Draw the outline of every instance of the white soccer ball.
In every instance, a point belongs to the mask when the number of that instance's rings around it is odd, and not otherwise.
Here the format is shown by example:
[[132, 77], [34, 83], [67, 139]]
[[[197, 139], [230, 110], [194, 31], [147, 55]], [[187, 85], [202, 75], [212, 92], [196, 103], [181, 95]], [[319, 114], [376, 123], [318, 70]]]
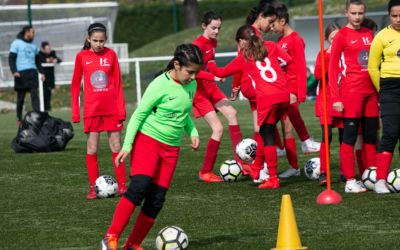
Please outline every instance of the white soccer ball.
[[238, 163], [234, 160], [227, 160], [221, 165], [220, 170], [220, 175], [222, 179], [226, 182], [234, 182], [238, 180], [242, 173], [242, 170]]
[[168, 226], [161, 229], [156, 238], [156, 246], [157, 250], [180, 250], [187, 249], [189, 242], [188, 237], [184, 231], [179, 227], [175, 226]]
[[389, 189], [393, 192], [400, 192], [400, 169], [395, 169], [390, 172], [389, 173], [387, 177], [387, 183], [389, 187]]
[[117, 193], [118, 187], [117, 181], [115, 180], [113, 176], [107, 175], [103, 175], [99, 177], [98, 177], [95, 182], [94, 188], [98, 198], [107, 198], [113, 196]]
[[311, 180], [316, 180], [319, 178], [320, 174], [320, 158], [316, 157], [314, 158], [312, 158], [307, 161], [304, 167], [304, 172], [307, 178]]
[[250, 138], [248, 138], [241, 140], [236, 146], [236, 153], [240, 160], [241, 160], [246, 163], [251, 163], [254, 159], [256, 155], [257, 143], [256, 141]]
[[375, 190], [376, 176], [376, 167], [372, 166], [374, 167], [370, 167], [366, 169], [365, 169], [362, 175], [361, 179], [365, 187], [369, 190]]

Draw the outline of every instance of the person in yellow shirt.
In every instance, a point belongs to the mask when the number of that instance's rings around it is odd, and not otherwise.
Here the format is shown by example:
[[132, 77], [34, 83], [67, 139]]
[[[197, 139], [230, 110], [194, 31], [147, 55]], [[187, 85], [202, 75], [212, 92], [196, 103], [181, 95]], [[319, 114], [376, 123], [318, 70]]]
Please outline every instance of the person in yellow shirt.
[[381, 111], [382, 127], [382, 137], [378, 147], [377, 164], [377, 181], [375, 185], [375, 192], [379, 194], [390, 193], [386, 181], [394, 150], [397, 142], [400, 138], [400, 0], [390, 0], [388, 4], [388, 12], [390, 21], [390, 25], [384, 28], [376, 35], [371, 44], [368, 65], [368, 70], [373, 83], [380, 95], [379, 99]]

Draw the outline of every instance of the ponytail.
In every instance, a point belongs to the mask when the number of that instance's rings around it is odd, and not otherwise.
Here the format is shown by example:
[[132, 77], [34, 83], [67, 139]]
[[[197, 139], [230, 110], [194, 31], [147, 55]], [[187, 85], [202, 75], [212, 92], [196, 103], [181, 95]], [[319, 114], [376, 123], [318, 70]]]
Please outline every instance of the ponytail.
[[170, 70], [174, 69], [174, 62], [176, 61], [182, 66], [187, 66], [190, 64], [203, 65], [203, 58], [202, 54], [200, 50], [196, 45], [192, 44], [181, 44], [176, 47], [173, 58], [171, 59], [164, 70], [156, 74], [156, 77], [161, 74]]
[[249, 60], [259, 61], [263, 61], [265, 57], [267, 57], [268, 54], [266, 48], [265, 48], [263, 40], [258, 37], [255, 32], [253, 27], [250, 25], [242, 25], [238, 30], [236, 34], [236, 40], [238, 43], [240, 39], [247, 41], [247, 46], [242, 49], [242, 52], [245, 58]]

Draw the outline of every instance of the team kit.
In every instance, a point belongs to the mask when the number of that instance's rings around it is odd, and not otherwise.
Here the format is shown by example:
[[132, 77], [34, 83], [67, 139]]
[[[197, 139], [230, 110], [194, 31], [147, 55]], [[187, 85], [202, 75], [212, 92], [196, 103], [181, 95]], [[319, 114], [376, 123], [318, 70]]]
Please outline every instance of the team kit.
[[[378, 31], [375, 23], [366, 17], [366, 4], [361, 0], [346, 0], [345, 12], [348, 21], [342, 27], [335, 23], [328, 23], [324, 33], [328, 47], [317, 55], [314, 74], [319, 83], [315, 104], [315, 113], [321, 124], [322, 142], [312, 140], [298, 106], [307, 100], [307, 71], [304, 40], [289, 24], [289, 14], [286, 4], [263, 1], [250, 10], [243, 25], [238, 28], [234, 40], [237, 50], [237, 56], [224, 66], [216, 64], [215, 55], [223, 17], [212, 11], [206, 12], [201, 21], [202, 33], [192, 43], [178, 45], [171, 60], [148, 86], [126, 127], [126, 134], [122, 144], [121, 137], [126, 114], [121, 75], [116, 53], [105, 45], [107, 38], [106, 26], [96, 22], [89, 26], [84, 47], [76, 56], [71, 88], [72, 122], [77, 123], [81, 121], [80, 109], [83, 105], [83, 117], [84, 131], [87, 135], [86, 163], [89, 181], [88, 200], [109, 195], [101, 188], [113, 182], [109, 177], [99, 181], [99, 170], [97, 155], [100, 132], [107, 132], [117, 185], [111, 185], [114, 192], [121, 197], [116, 207], [113, 219], [101, 243], [102, 249], [117, 249], [119, 239], [136, 208], [141, 207], [133, 227], [124, 245], [124, 249], [143, 249], [140, 245], [152, 227], [157, 216], [162, 208], [177, 165], [183, 132], [189, 136], [191, 150], [197, 150], [199, 146], [199, 133], [191, 116], [192, 112], [196, 119], [204, 119], [211, 131], [206, 147], [202, 165], [198, 173], [198, 180], [205, 183], [212, 183], [236, 180], [238, 172], [258, 183], [258, 189], [280, 189], [280, 179], [300, 175], [294, 132], [298, 135], [303, 153], [319, 153], [320, 165], [318, 179], [321, 186], [327, 185], [326, 167], [327, 152], [324, 147], [332, 142], [332, 129], [337, 127], [340, 146], [340, 176], [345, 185], [345, 193], [366, 193], [367, 188], [356, 176], [355, 166], [358, 165], [358, 176], [374, 168], [376, 179], [372, 189], [378, 194], [390, 193], [387, 179], [394, 149], [400, 135], [400, 1], [390, 0], [388, 4], [389, 25]], [[254, 138], [242, 138], [237, 111], [230, 102], [238, 98], [239, 92], [248, 100], [253, 119]], [[220, 174], [215, 174], [214, 169], [224, 128], [220, 116], [226, 118], [234, 160], [225, 162]], [[219, 87], [229, 76], [233, 77], [231, 94], [228, 98]], [[286, 170], [278, 174], [278, 155], [285, 155], [289, 166]], [[267, 41], [262, 36], [271, 31], [280, 36], [277, 42]], [[126, 171], [124, 160], [130, 156], [130, 184], [126, 184]], [[81, 82], [83, 77], [84, 102], [80, 103]], [[326, 95], [327, 120], [324, 117], [323, 95]], [[162, 229], [167, 234], [172, 231], [181, 232], [179, 228]], [[322, 77], [328, 80], [322, 94]], [[324, 125], [328, 127], [328, 138], [325, 138]], [[378, 132], [382, 128], [382, 138], [378, 141]], [[183, 243], [179, 243], [177, 249], [184, 249]], [[165, 249], [160, 238], [160, 249]], [[282, 137], [278, 129], [279, 123], [282, 130]], [[323, 61], [326, 71], [321, 70]]]

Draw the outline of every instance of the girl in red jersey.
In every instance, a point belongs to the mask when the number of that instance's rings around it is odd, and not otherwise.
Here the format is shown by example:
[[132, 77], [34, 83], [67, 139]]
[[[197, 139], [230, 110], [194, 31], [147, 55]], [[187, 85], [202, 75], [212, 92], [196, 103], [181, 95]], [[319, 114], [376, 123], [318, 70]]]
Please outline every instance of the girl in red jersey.
[[184, 130], [190, 137], [192, 150], [196, 150], [199, 145], [198, 133], [190, 116], [193, 98], [196, 90], [196, 83], [195, 78], [203, 64], [202, 55], [198, 47], [192, 44], [183, 44], [176, 47], [174, 56], [163, 73], [154, 79], [147, 88], [142, 100], [129, 121], [123, 147], [116, 159], [120, 164], [131, 152], [131, 181], [127, 191], [120, 200], [116, 208], [112, 222], [101, 244], [103, 250], [117, 250], [118, 240], [136, 208], [142, 205], [131, 232], [124, 246], [125, 250], [141, 250], [140, 245], [152, 227], [157, 216], [162, 208], [177, 164], [182, 137]]
[[93, 23], [88, 28], [88, 35], [83, 48], [76, 56], [73, 76], [71, 86], [71, 96], [72, 120], [75, 124], [80, 122], [80, 99], [81, 81], [83, 76], [84, 111], [83, 115], [84, 127], [84, 131], [87, 135], [87, 145], [86, 164], [89, 180], [90, 188], [86, 199], [96, 199], [96, 194], [94, 188], [94, 184], [99, 175], [97, 155], [100, 132], [105, 131], [108, 133], [109, 145], [112, 152], [112, 160], [118, 183], [118, 194], [120, 195], [126, 191], [126, 174], [125, 165], [117, 166], [113, 163], [121, 148], [120, 142], [121, 132], [126, 114], [125, 105], [118, 59], [114, 51], [104, 46], [107, 38], [105, 26], [99, 23]]
[[236, 58], [225, 67], [221, 68], [216, 67], [215, 61], [210, 61], [208, 65], [211, 72], [218, 76], [223, 77], [239, 73], [254, 85], [255, 89], [257, 108], [257, 123], [260, 128], [260, 134], [263, 139], [262, 145], [270, 177], [263, 183], [259, 185], [259, 188], [279, 188], [279, 180], [277, 176], [277, 155], [275, 141], [275, 127], [277, 122], [285, 116], [289, 103], [289, 91], [287, 79], [280, 66], [278, 58], [281, 58], [291, 64], [291, 57], [278, 47], [275, 43], [266, 41], [266, 42], [259, 38], [251, 25], [244, 25], [238, 29], [236, 36], [236, 40], [241, 51]]
[[[348, 0], [346, 3], [346, 15], [348, 19], [347, 25], [339, 31], [333, 40], [329, 65], [329, 85], [332, 98], [332, 105], [334, 110], [342, 113], [343, 119], [343, 141], [340, 148], [341, 171], [346, 178], [345, 192], [352, 193], [358, 193], [366, 191], [365, 187], [359, 182], [355, 180], [354, 159], [354, 146], [357, 138], [359, 123], [362, 127], [363, 139], [363, 150], [366, 156], [365, 162], [367, 167], [376, 166], [376, 148], [378, 121], [378, 97], [377, 92], [372, 83], [367, 68], [370, 46], [373, 39], [373, 35], [371, 30], [361, 26], [365, 13], [366, 6], [362, 0]], [[339, 62], [342, 69], [340, 73]]]
[[306, 98], [307, 70], [304, 51], [305, 46], [304, 41], [291, 27], [289, 24], [289, 14], [286, 5], [282, 4], [276, 4], [275, 7], [277, 13], [277, 17], [273, 25], [273, 32], [283, 35], [278, 39], [278, 45], [288, 53], [292, 57], [297, 70], [294, 73], [294, 79], [297, 80], [297, 84], [294, 88], [290, 88], [291, 104], [288, 111], [288, 118], [283, 123], [285, 142], [286, 155], [290, 166], [286, 171], [280, 174], [280, 178], [287, 178], [293, 176], [300, 176], [300, 171], [298, 165], [295, 139], [292, 133], [294, 127], [303, 144], [301, 146], [303, 153], [307, 153], [318, 152], [320, 148], [320, 144], [311, 139], [300, 113], [298, 103], [304, 102]]
[[[213, 131], [207, 145], [205, 157], [199, 176], [199, 181], [210, 182], [222, 182], [223, 180], [212, 172], [215, 163], [223, 132], [223, 126], [215, 110], [220, 111], [228, 121], [229, 127], [229, 132], [234, 152], [237, 144], [241, 141], [242, 137], [236, 114], [237, 112], [232, 106], [227, 98], [215, 83], [218, 82], [224, 82], [223, 78], [216, 77], [212, 74], [206, 71], [205, 65], [209, 60], [214, 59], [218, 35], [222, 22], [222, 17], [211, 11], [204, 14], [202, 22], [203, 34], [192, 42], [199, 47], [203, 55], [204, 61], [204, 66], [197, 76], [197, 88], [193, 103], [193, 110], [196, 118], [203, 117]], [[235, 153], [234, 154], [237, 161], [241, 163]]]
[[[324, 123], [323, 105], [322, 88], [322, 73], [321, 52], [319, 52], [317, 56], [316, 61], [314, 72], [315, 79], [319, 81], [319, 85], [317, 91], [315, 106], [315, 112], [317, 117], [319, 117], [320, 123], [322, 130], [322, 134], [321, 149], [319, 153], [320, 157], [320, 172], [319, 181], [320, 185], [326, 185], [326, 157], [325, 146]], [[342, 141], [342, 137], [343, 133], [341, 118], [337, 116], [333, 116], [333, 111], [330, 93], [328, 86], [326, 88], [327, 116], [328, 116], [328, 143], [330, 144], [332, 140], [332, 127], [337, 127], [339, 130], [339, 143], [343, 142]], [[331, 44], [333, 39], [340, 29], [339, 25], [335, 23], [331, 23], [326, 27], [325, 32], [325, 40], [329, 43], [329, 47], [324, 50], [324, 56], [326, 68], [324, 73], [327, 77], [329, 61], [331, 49]]]

